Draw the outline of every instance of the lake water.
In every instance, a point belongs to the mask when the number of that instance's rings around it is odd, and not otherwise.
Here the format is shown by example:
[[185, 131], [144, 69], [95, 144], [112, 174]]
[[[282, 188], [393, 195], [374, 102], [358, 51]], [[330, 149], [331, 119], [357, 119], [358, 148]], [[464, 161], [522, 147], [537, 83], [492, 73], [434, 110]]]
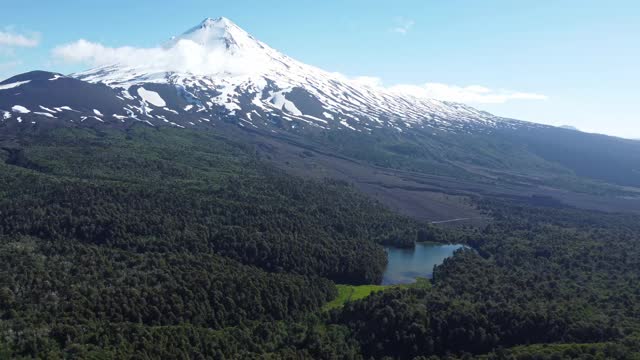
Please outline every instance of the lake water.
[[453, 252], [463, 247], [463, 245], [424, 243], [416, 243], [415, 249], [406, 249], [390, 247], [385, 248], [388, 255], [388, 264], [383, 276], [382, 284], [386, 285], [411, 283], [415, 281], [417, 277], [431, 278], [433, 274], [433, 266], [441, 264], [447, 258], [453, 255]]

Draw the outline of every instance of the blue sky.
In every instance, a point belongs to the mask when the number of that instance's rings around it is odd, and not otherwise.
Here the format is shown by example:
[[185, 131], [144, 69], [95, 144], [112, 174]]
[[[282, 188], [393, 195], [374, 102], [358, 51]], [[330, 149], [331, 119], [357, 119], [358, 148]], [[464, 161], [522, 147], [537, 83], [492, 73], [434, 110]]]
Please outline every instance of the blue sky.
[[[66, 73], [85, 69], [89, 64], [70, 63], [51, 55], [54, 47], [84, 39], [111, 47], [127, 46], [152, 47], [161, 44], [172, 35], [180, 34], [206, 17], [226, 16], [260, 40], [290, 56], [306, 63], [353, 77], [362, 76], [376, 77], [384, 86], [438, 84], [437, 91], [462, 99], [476, 107], [500, 115], [556, 125], [569, 124], [584, 130], [640, 139], [640, 116], [637, 108], [640, 79], [640, 1], [543, 0], [531, 1], [414, 0], [378, 1], [373, 0], [285, 1], [158, 1], [143, 0], [79, 1], [20, 0], [4, 3], [0, 15], [0, 79], [36, 68]], [[532, 96], [513, 96], [518, 93]]]

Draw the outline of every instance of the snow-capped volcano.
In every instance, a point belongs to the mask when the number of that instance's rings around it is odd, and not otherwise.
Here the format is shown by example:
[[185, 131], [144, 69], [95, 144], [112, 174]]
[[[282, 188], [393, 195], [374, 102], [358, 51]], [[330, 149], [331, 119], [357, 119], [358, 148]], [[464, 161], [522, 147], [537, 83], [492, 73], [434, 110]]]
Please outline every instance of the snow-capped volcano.
[[263, 50], [269, 47], [256, 39], [227, 18], [222, 17], [215, 19], [207, 18], [198, 25], [187, 31], [180, 36], [172, 38], [166, 46], [170, 47], [174, 45], [178, 42], [188, 40], [203, 46], [212, 46], [216, 47], [222, 45], [227, 49], [234, 52], [241, 50]]
[[[340, 129], [368, 133], [378, 129], [392, 129], [400, 133], [411, 129], [433, 129], [454, 132], [490, 131], [497, 126], [514, 126], [517, 122], [500, 118], [465, 105], [397, 93], [349, 79], [341, 74], [329, 72], [293, 59], [260, 41], [226, 18], [211, 19], [207, 18], [195, 27], [155, 48], [140, 49], [124, 48], [127, 56], [119, 56], [107, 61], [107, 65], [74, 74], [62, 81], [48, 81], [60, 75], [49, 73], [28, 73], [0, 82], [0, 112], [3, 120], [18, 119], [29, 124], [56, 119], [78, 122], [91, 121], [129, 123], [140, 121], [152, 126], [167, 125], [182, 127], [207, 126], [218, 121], [271, 130]], [[91, 99], [88, 94], [105, 94], [109, 99]], [[63, 110], [55, 112], [42, 112], [42, 108]], [[12, 109], [29, 110], [18, 112]]]
[[164, 114], [155, 114], [150, 111], [158, 106], [141, 94], [139, 88], [145, 89], [143, 94], [156, 93], [168, 109], [177, 113], [197, 114], [199, 119], [203, 117], [228, 118], [238, 119], [240, 125], [264, 126], [285, 125], [288, 121], [292, 127], [342, 128], [370, 132], [372, 128], [391, 127], [401, 131], [408, 127], [433, 127], [460, 130], [471, 125], [493, 125], [500, 120], [494, 116], [465, 105], [395, 94], [381, 88], [374, 88], [350, 80], [339, 74], [325, 71], [290, 58], [257, 39], [226, 18], [208, 19], [151, 52], [147, 59], [133, 59], [129, 62], [101, 67], [73, 75], [77, 78], [88, 82], [105, 84], [119, 91], [123, 97], [141, 101], [139, 109], [129, 109], [143, 114], [151, 122], [165, 119]]

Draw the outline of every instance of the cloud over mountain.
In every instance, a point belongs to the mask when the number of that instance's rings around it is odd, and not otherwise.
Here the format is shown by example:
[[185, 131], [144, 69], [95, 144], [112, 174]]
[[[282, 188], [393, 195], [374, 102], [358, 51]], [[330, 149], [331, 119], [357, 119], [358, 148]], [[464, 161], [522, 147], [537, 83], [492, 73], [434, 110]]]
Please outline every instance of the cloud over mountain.
[[110, 47], [82, 39], [77, 41], [59, 46], [53, 49], [52, 53], [54, 58], [66, 62], [87, 64], [93, 66], [102, 66], [116, 64], [133, 68], [142, 68], [149, 71], [166, 71], [185, 72], [202, 75], [221, 73], [225, 72], [234, 73], [244, 73], [256, 71], [260, 63], [254, 59], [240, 55], [230, 59], [223, 47], [198, 44], [194, 41], [187, 39], [181, 39], [169, 47], [140, 48], [128, 46], [118, 47]]
[[40, 35], [37, 33], [27, 35], [21, 34], [11, 31], [0, 31], [0, 46], [15, 47], [34, 47], [40, 44]]

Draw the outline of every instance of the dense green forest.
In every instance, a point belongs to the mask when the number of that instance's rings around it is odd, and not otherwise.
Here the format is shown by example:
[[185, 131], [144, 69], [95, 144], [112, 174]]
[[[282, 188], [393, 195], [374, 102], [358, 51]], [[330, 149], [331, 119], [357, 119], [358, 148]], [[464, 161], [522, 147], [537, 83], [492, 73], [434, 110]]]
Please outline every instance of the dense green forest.
[[[469, 231], [460, 238], [473, 249], [462, 250], [436, 269], [431, 290], [416, 289], [394, 290], [375, 294], [362, 301], [348, 304], [342, 312], [333, 314], [334, 321], [348, 326], [361, 345], [364, 353], [375, 357], [388, 356], [411, 358], [424, 354], [483, 354], [520, 345], [539, 344], [593, 344], [587, 347], [573, 346], [559, 347], [548, 356], [538, 349], [530, 352], [520, 349], [514, 352], [517, 359], [564, 358], [576, 353], [578, 358], [593, 358], [598, 351], [607, 351], [603, 358], [629, 359], [640, 355], [640, 218], [628, 215], [596, 213], [564, 208], [540, 207], [497, 200], [481, 201], [482, 207], [492, 215], [494, 222], [480, 231]], [[500, 351], [502, 357], [509, 351]]]
[[122, 326], [131, 331], [158, 331], [156, 327], [175, 326], [178, 332], [188, 325], [203, 331], [284, 320], [299, 320], [318, 309], [338, 294], [332, 281], [357, 284], [379, 282], [387, 260], [380, 243], [409, 246], [429, 228], [397, 215], [357, 193], [347, 184], [336, 182], [314, 182], [291, 177], [261, 163], [251, 149], [210, 134], [138, 128], [126, 132], [65, 129], [4, 140], [0, 170], [0, 303], [2, 314], [2, 340], [12, 345], [16, 355], [32, 356], [69, 347], [78, 336], [85, 336], [88, 328]]
[[[493, 220], [483, 229], [443, 230], [400, 216], [339, 181], [314, 181], [290, 176], [262, 161], [254, 149], [210, 132], [135, 127], [128, 130], [65, 129], [1, 138], [0, 149], [0, 358], [224, 358], [359, 359], [373, 358], [592, 359], [633, 359], [640, 352], [640, 218], [631, 215], [598, 213], [562, 207], [554, 203], [534, 205], [527, 199], [475, 198], [476, 204]], [[339, 295], [335, 284], [379, 284], [387, 260], [381, 244], [404, 246], [427, 240], [468, 244], [435, 270], [431, 287], [392, 287], [327, 312], [325, 305]]]

